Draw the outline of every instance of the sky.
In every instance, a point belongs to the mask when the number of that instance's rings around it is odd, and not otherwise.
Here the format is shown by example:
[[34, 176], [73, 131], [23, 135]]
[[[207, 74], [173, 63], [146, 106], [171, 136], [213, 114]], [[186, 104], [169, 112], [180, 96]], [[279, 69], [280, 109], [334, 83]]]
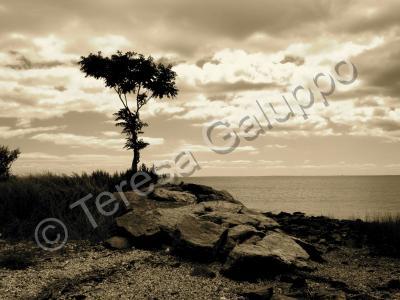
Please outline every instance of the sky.
[[[20, 149], [22, 153], [12, 170], [17, 174], [50, 172], [59, 173], [78, 173], [96, 170], [118, 171], [127, 169], [131, 162], [131, 153], [123, 148], [124, 140], [114, 123], [113, 114], [122, 106], [116, 94], [104, 87], [103, 81], [85, 77], [77, 64], [81, 56], [100, 51], [106, 56], [118, 51], [134, 51], [152, 56], [158, 61], [172, 64], [177, 76], [178, 96], [174, 99], [151, 100], [143, 109], [142, 118], [149, 124], [143, 136], [151, 145], [143, 151], [142, 161], [151, 165], [173, 160], [182, 151], [190, 151], [200, 167], [193, 176], [334, 175], [365, 175], [400, 174], [400, 40], [399, 1], [343, 0], [268, 1], [264, 0], [241, 1], [221, 0], [188, 1], [184, 0], [158, 1], [98, 0], [94, 1], [0, 0], [0, 144]], [[228, 153], [215, 153], [213, 144], [224, 144], [222, 128], [231, 132], [230, 140], [238, 141], [238, 145]], [[204, 139], [204, 131], [218, 121], [226, 124], [212, 131], [211, 145]], [[262, 132], [255, 126], [246, 134], [245, 129], [249, 124], [262, 126]], [[284, 121], [290, 107], [294, 115]], [[309, 105], [309, 91], [314, 97], [314, 103]], [[296, 90], [297, 101], [292, 94]]]

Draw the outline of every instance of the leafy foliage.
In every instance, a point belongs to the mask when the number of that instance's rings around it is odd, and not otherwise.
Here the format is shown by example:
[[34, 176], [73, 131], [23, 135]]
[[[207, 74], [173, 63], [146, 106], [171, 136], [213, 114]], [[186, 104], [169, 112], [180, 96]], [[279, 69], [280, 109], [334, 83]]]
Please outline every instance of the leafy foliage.
[[11, 150], [9, 150], [9, 148], [5, 146], [0, 146], [0, 180], [5, 180], [9, 178], [10, 176], [10, 169], [13, 163], [18, 157], [20, 153], [19, 149]]
[[[115, 115], [117, 121], [116, 125], [123, 128], [122, 132], [126, 137], [126, 141], [125, 148], [133, 150], [134, 155], [132, 165], [132, 170], [136, 172], [140, 161], [140, 151], [149, 145], [138, 137], [143, 133], [142, 128], [148, 125], [140, 120], [140, 110], [151, 98], [173, 98], [177, 95], [178, 91], [175, 85], [176, 74], [172, 69], [172, 65], [165, 66], [161, 63], [156, 63], [151, 56], [146, 57], [135, 52], [129, 52], [123, 53], [119, 51], [109, 57], [104, 57], [101, 52], [82, 57], [79, 63], [82, 71], [88, 76], [98, 79], [103, 79], [106, 87], [114, 89], [118, 96], [123, 106]], [[134, 104], [133, 106], [128, 103], [128, 95], [134, 95]]]
[[134, 150], [136, 146], [139, 151], [145, 148], [149, 144], [138, 138], [138, 134], [143, 134], [142, 128], [148, 126], [148, 124], [143, 122], [135, 116], [137, 115], [126, 110], [128, 109], [123, 108], [118, 111], [118, 112], [114, 114], [116, 122], [117, 120], [116, 126], [122, 127], [122, 133], [126, 135], [126, 142], [124, 148]]

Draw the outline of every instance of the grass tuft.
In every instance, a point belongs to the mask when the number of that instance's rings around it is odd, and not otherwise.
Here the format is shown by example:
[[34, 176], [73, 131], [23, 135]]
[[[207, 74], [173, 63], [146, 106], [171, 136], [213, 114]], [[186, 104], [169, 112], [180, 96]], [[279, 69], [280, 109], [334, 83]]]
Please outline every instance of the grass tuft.
[[365, 235], [368, 243], [378, 254], [400, 257], [400, 214], [396, 215], [390, 214], [384, 215], [372, 215], [366, 216], [365, 221], [361, 222], [357, 222], [357, 226], [361, 233]]
[[[104, 191], [115, 192], [117, 187], [124, 179], [129, 182], [131, 173], [127, 172], [110, 174], [103, 171], [96, 171], [90, 174], [57, 175], [46, 173], [48, 174], [13, 177], [4, 182], [0, 182], [0, 235], [7, 239], [33, 239], [36, 225], [45, 218], [57, 218], [66, 223], [70, 239], [85, 239], [96, 241], [104, 239], [113, 223], [113, 217], [102, 216], [96, 208], [95, 197]], [[70, 210], [69, 206], [91, 193], [93, 198], [85, 202], [99, 227], [94, 229], [80, 206]], [[149, 173], [155, 182], [159, 178], [151, 169], [145, 167], [141, 168]], [[124, 188], [125, 192], [130, 188], [128, 183]]]

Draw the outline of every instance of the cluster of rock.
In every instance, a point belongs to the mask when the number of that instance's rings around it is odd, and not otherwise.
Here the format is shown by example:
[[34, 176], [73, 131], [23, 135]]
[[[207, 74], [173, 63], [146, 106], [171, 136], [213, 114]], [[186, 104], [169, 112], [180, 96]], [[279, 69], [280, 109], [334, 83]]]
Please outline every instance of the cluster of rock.
[[290, 213], [282, 212], [278, 214], [266, 213], [264, 214], [277, 221], [281, 225], [281, 229], [290, 234], [300, 238], [318, 247], [322, 252], [326, 252], [341, 246], [346, 246], [356, 248], [360, 248], [366, 244], [366, 236], [360, 230], [362, 222], [361, 220], [345, 220], [333, 219], [323, 216], [307, 216], [301, 212]]
[[245, 278], [257, 276], [268, 276], [284, 270], [308, 268], [307, 262], [311, 259], [319, 259], [319, 252], [309, 244], [282, 231], [279, 224], [271, 218], [257, 211], [248, 208], [235, 199], [227, 191], [218, 191], [207, 186], [192, 184], [183, 184], [158, 187], [148, 197], [140, 196], [133, 192], [124, 193], [130, 204], [130, 209], [117, 218], [115, 236], [106, 241], [110, 247], [122, 249], [132, 246], [159, 248], [166, 248], [178, 255], [204, 261], [224, 261], [223, 273], [233, 278]]

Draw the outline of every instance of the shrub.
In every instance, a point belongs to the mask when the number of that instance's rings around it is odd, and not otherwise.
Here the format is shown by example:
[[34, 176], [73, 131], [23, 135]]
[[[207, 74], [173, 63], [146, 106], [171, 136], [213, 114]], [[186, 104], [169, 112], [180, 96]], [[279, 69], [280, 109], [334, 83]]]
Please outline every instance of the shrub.
[[[96, 196], [105, 191], [114, 192], [123, 180], [130, 180], [131, 171], [111, 174], [103, 171], [96, 171], [90, 174], [74, 174], [70, 176], [62, 175], [47, 174], [13, 177], [5, 182], [0, 182], [0, 231], [6, 239], [29, 239], [33, 238], [36, 225], [45, 218], [57, 218], [66, 223], [70, 239], [85, 239], [96, 241], [106, 238], [110, 231], [115, 216], [107, 217], [98, 213], [95, 203]], [[70, 205], [88, 195], [92, 194], [94, 198], [84, 201], [98, 225], [97, 229], [93, 228], [81, 207], [70, 209]], [[140, 169], [148, 173], [154, 182], [158, 181], [158, 176], [153, 169], [144, 166]], [[130, 189], [129, 184], [124, 187], [124, 192]]]
[[10, 175], [10, 170], [11, 166], [13, 163], [18, 157], [20, 153], [19, 149], [11, 150], [9, 150], [9, 148], [5, 146], [0, 146], [0, 180], [5, 180], [9, 179]]

